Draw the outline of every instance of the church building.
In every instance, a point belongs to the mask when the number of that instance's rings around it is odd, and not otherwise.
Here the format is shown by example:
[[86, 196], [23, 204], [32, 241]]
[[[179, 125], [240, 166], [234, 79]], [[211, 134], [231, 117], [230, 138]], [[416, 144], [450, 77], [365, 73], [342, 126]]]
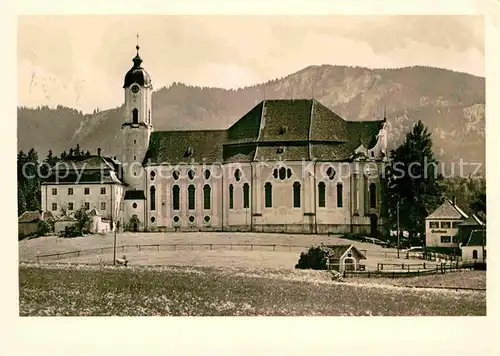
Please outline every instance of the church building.
[[[152, 81], [142, 64], [137, 45], [137, 54], [133, 59], [133, 67], [126, 73], [123, 86], [125, 106], [122, 126], [123, 148], [120, 158], [103, 157], [99, 151], [96, 156], [70, 157], [56, 166], [42, 189], [42, 208], [57, 215], [62, 205], [76, 208], [101, 209], [101, 213], [130, 231], [253, 231], [309, 233], [361, 233], [375, 235], [382, 229], [381, 211], [383, 206], [384, 187], [383, 172], [387, 157], [387, 120], [359, 121], [346, 121], [314, 99], [264, 100], [251, 109], [230, 127], [224, 130], [155, 131], [152, 116]], [[63, 179], [59, 179], [57, 171], [60, 164], [74, 170]]]

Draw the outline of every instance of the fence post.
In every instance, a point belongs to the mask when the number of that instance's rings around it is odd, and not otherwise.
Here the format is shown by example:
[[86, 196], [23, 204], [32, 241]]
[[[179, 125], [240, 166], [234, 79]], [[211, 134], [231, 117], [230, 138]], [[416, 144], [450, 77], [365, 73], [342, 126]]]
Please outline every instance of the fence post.
[[176, 250], [176, 244], [173, 244], [173, 248], [175, 252]]
[[193, 244], [191, 244], [190, 247], [191, 247], [191, 251], [193, 251]]
[[426, 265], [424, 261], [423, 266], [423, 268], [426, 269]]
[[419, 269], [417, 269], [417, 277], [419, 277]]
[[273, 245], [273, 251], [275, 251], [276, 247], [276, 245]]
[[402, 265], [402, 269], [404, 270], [404, 262]]
[[210, 250], [212, 250], [212, 244], [210, 244]]
[[159, 245], [157, 245], [157, 251], [161, 250], [160, 249]]
[[392, 278], [396, 277], [395, 276], [395, 272], [393, 270], [392, 274]]
[[140, 245], [136, 245], [138, 246], [138, 251], [141, 251], [141, 246]]
[[410, 272], [410, 265], [408, 265], [408, 272]]
[[251, 251], [253, 251], [253, 245], [251, 243], [250, 248], [251, 246]]

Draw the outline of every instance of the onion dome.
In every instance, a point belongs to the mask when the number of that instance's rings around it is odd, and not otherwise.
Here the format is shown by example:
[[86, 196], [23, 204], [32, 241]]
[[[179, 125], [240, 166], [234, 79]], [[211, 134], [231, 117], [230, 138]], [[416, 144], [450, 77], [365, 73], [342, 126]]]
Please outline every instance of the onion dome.
[[143, 61], [142, 60], [139, 54], [139, 50], [140, 48], [138, 43], [136, 47], [137, 53], [133, 60], [134, 66], [125, 74], [124, 84], [123, 88], [129, 87], [135, 83], [141, 86], [147, 87], [151, 86], [151, 80], [149, 75], [141, 65]]

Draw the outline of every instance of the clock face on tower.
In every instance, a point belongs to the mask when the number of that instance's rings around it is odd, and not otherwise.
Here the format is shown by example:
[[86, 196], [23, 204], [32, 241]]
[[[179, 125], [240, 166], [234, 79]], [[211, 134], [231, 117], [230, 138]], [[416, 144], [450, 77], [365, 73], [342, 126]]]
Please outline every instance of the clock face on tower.
[[140, 88], [139, 87], [138, 85], [133, 85], [131, 88], [132, 93], [136, 94], [137, 93], [138, 93]]

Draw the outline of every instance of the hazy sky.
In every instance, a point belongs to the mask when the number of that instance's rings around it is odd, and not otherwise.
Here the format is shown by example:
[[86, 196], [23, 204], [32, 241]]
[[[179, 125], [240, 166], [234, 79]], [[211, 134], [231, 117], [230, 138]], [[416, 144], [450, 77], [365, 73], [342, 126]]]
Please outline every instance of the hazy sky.
[[143, 66], [151, 76], [155, 89], [170, 85], [174, 81], [195, 85], [235, 88], [262, 82], [290, 74], [307, 66], [324, 64], [375, 67], [399, 67], [415, 65], [430, 65], [485, 76], [483, 18], [478, 16], [239, 16], [27, 16], [18, 18], [18, 75], [19, 105], [31, 106], [60, 104], [88, 112], [97, 107], [104, 109], [120, 106], [123, 101], [123, 77], [132, 64], [138, 31]]

